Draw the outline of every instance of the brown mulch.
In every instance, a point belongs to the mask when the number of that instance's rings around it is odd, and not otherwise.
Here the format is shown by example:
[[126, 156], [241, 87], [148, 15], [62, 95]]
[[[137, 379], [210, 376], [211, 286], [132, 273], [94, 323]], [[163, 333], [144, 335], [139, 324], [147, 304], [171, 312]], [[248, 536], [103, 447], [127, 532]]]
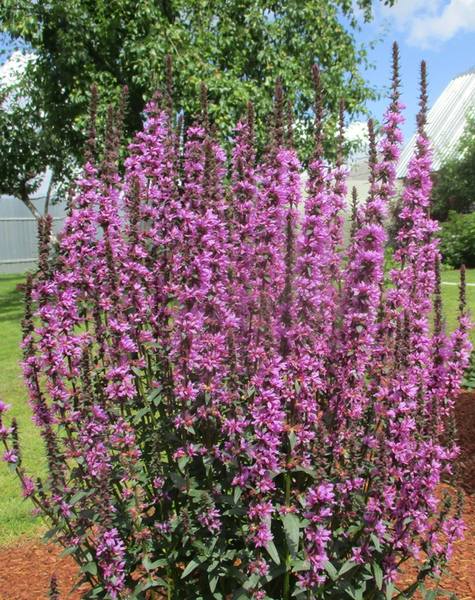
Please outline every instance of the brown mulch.
[[[13, 546], [0, 548], [0, 600], [45, 600], [48, 596], [49, 579], [53, 573], [58, 577], [62, 598], [70, 600], [81, 600], [81, 591], [69, 593], [75, 582], [77, 571], [74, 561], [69, 557], [60, 557], [58, 548], [50, 544], [46, 545], [38, 541], [20, 541]], [[464, 540], [455, 545], [452, 559], [449, 566], [450, 573], [442, 578], [440, 588], [456, 593], [459, 600], [475, 600], [475, 513], [475, 392], [465, 392], [457, 399], [456, 414], [460, 445], [462, 450], [459, 460], [459, 469], [461, 481], [465, 496], [464, 520], [467, 527]]]
[[77, 570], [75, 563], [70, 557], [59, 557], [60, 551], [54, 544], [45, 544], [40, 541], [19, 541], [13, 546], [5, 547], [0, 549], [0, 600], [44, 600], [48, 597], [49, 583], [52, 575], [56, 573], [62, 598], [70, 600], [80, 600], [81, 595], [79, 591], [69, 594], [76, 582]]

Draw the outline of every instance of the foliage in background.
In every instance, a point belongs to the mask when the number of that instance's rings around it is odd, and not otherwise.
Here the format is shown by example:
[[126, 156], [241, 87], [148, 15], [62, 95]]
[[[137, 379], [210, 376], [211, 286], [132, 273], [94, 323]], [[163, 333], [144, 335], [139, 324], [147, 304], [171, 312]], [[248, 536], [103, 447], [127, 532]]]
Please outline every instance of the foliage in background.
[[[451, 210], [460, 213], [471, 213], [475, 208], [475, 117], [471, 116], [468, 120], [465, 130], [460, 140], [456, 153], [445, 161], [435, 176], [432, 213], [434, 217], [440, 221], [448, 220]], [[468, 223], [468, 221], [460, 221], [460, 223]], [[475, 243], [474, 239], [471, 244]]]
[[38, 189], [48, 165], [56, 163], [56, 146], [43, 129], [43, 113], [34, 87], [25, 73], [28, 68], [28, 58], [17, 52], [12, 58], [9, 71], [0, 83], [0, 195], [11, 195], [23, 202], [37, 219], [41, 216], [31, 200], [31, 196]]
[[331, 167], [322, 160], [323, 110], [318, 68], [313, 69], [317, 91], [315, 149], [310, 164], [304, 215], [298, 209], [302, 181], [281, 84], [277, 82], [269, 143], [263, 156], [256, 161], [252, 104], [236, 129], [231, 165], [218, 142], [204, 93], [201, 116], [179, 139], [169, 96], [149, 103], [145, 127], [131, 143], [122, 176], [117, 163], [122, 110], [109, 112], [104, 161], [96, 159], [95, 122], [92, 118], [86, 163], [55, 253], [49, 247], [51, 219], [41, 220], [39, 271], [27, 281], [22, 364], [35, 419], [45, 445], [49, 470], [47, 479], [31, 478], [22, 462], [17, 423], [6, 419], [7, 405], [0, 403], [4, 460], [20, 478], [24, 492], [53, 524], [49, 535], [68, 549], [91, 588], [86, 598], [146, 598], [150, 590], [165, 592], [169, 599], [300, 600], [386, 600], [397, 595], [395, 581], [400, 565], [412, 557], [421, 561], [417, 579], [398, 597], [412, 598], [427, 576], [438, 576], [461, 532], [460, 499], [451, 485], [437, 501], [440, 481], [453, 482], [451, 463], [457, 454], [453, 426], [453, 401], [469, 356], [468, 324], [462, 283], [458, 329], [447, 337], [442, 326], [436, 223], [429, 217], [431, 156], [424, 130], [427, 96], [423, 66], [417, 148], [408, 170], [391, 285], [384, 286], [385, 216], [395, 185], [395, 168], [401, 144], [397, 54], [395, 47], [392, 95], [378, 154], [373, 127], [369, 122], [371, 187], [368, 199], [356, 212], [349, 247], [342, 247], [347, 173], [340, 153]]
[[[90, 86], [98, 85], [101, 102], [99, 117], [105, 119], [106, 104], [117, 99], [123, 86], [128, 85], [130, 110], [124, 120], [127, 135], [141, 129], [144, 104], [158, 86], [166, 54], [172, 55], [175, 68], [175, 86], [187, 121], [198, 112], [200, 82], [208, 81], [211, 117], [225, 137], [230, 135], [236, 121], [244, 114], [249, 99], [256, 105], [258, 139], [262, 141], [265, 128], [264, 117], [271, 109], [275, 73], [281, 76], [285, 87], [300, 91], [291, 99], [298, 121], [296, 140], [299, 146], [308, 138], [311, 117], [312, 93], [310, 67], [315, 61], [320, 65], [327, 94], [325, 99], [330, 115], [336, 115], [339, 98], [344, 98], [349, 114], [362, 109], [366, 100], [374, 95], [360, 74], [359, 68], [366, 63], [367, 49], [357, 46], [352, 32], [358, 25], [353, 3], [346, 0], [293, 0], [289, 1], [247, 0], [210, 2], [206, 0], [96, 0], [92, 2], [84, 0], [3, 0], [0, 6], [0, 30], [28, 45], [36, 57], [28, 72], [35, 104], [43, 108], [41, 129], [49, 146], [48, 153], [57, 159], [56, 178], [64, 176], [72, 156], [80, 163]], [[373, 0], [358, 0], [357, 6], [366, 21], [370, 20]], [[336, 121], [329, 119], [329, 127], [335, 129]], [[0, 155], [4, 151], [0, 138]], [[30, 127], [37, 127], [34, 118]]]
[[447, 222], [442, 223], [439, 233], [441, 251], [444, 262], [452, 267], [459, 268], [462, 264], [470, 268], [475, 267], [475, 213], [460, 214], [450, 210]]

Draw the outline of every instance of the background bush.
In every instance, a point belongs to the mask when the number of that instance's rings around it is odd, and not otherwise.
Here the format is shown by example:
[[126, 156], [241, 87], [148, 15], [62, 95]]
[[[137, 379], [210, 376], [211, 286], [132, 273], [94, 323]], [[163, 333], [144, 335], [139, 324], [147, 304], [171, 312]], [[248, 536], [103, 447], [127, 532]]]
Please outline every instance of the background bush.
[[475, 213], [460, 214], [450, 210], [447, 222], [441, 223], [441, 228], [439, 233], [440, 241], [440, 247], [443, 259], [445, 263], [453, 267], [458, 268], [463, 264], [470, 268], [475, 267]]

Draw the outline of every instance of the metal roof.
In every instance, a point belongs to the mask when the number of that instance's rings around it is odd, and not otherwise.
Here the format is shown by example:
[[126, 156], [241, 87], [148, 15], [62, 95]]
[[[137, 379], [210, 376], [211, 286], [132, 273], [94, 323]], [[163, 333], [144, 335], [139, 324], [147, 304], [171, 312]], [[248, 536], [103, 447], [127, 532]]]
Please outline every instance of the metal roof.
[[[452, 79], [429, 111], [427, 120], [426, 131], [433, 147], [433, 170], [437, 171], [445, 159], [453, 155], [455, 151], [466, 124], [467, 117], [471, 111], [475, 109], [475, 69], [472, 69]], [[397, 177], [400, 178], [406, 175], [408, 164], [415, 150], [416, 135], [413, 135], [402, 151], [397, 170]]]

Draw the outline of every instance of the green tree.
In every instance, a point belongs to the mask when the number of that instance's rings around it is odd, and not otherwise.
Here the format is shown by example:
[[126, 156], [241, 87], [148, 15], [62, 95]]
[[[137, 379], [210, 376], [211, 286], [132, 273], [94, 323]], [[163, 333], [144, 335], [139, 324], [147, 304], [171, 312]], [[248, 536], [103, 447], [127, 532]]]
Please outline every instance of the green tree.
[[[42, 107], [41, 130], [56, 157], [56, 178], [65, 174], [70, 157], [80, 160], [90, 87], [94, 82], [98, 87], [103, 116], [107, 103], [116, 101], [122, 87], [127, 84], [130, 108], [126, 122], [128, 136], [138, 129], [143, 104], [164, 81], [164, 58], [169, 53], [173, 60], [176, 95], [187, 118], [198, 112], [199, 88], [203, 80], [208, 84], [211, 117], [228, 135], [250, 99], [255, 103], [259, 132], [265, 131], [265, 119], [270, 110], [275, 79], [278, 74], [288, 90], [299, 89], [299, 94], [291, 99], [298, 119], [297, 142], [308, 139], [313, 93], [310, 73], [312, 63], [317, 62], [321, 66], [328, 113], [335, 114], [339, 99], [343, 97], [349, 115], [359, 111], [374, 92], [365, 82], [359, 70], [367, 61], [366, 49], [357, 45], [354, 36], [358, 23], [353, 0], [107, 0], [3, 0], [0, 4], [0, 30], [11, 39], [26, 44], [37, 58], [28, 70], [36, 104]], [[356, 5], [365, 22], [372, 18], [373, 0], [357, 0]], [[376, 0], [392, 5], [395, 0]]]
[[[11, 59], [8, 70], [0, 84], [0, 194], [12, 195], [21, 200], [37, 219], [42, 215], [31, 199], [41, 184], [47, 170], [63, 172], [63, 165], [58, 164], [64, 153], [61, 149], [61, 142], [56, 143], [44, 132], [44, 114], [28, 74], [32, 64], [32, 58], [17, 52]], [[48, 190], [49, 197], [52, 186]], [[50, 181], [55, 181], [53, 176]]]
[[433, 193], [433, 216], [442, 222], [447, 220], [451, 211], [458, 213], [469, 213], [475, 209], [475, 116], [470, 116], [455, 153], [444, 162], [434, 177], [435, 183]]

